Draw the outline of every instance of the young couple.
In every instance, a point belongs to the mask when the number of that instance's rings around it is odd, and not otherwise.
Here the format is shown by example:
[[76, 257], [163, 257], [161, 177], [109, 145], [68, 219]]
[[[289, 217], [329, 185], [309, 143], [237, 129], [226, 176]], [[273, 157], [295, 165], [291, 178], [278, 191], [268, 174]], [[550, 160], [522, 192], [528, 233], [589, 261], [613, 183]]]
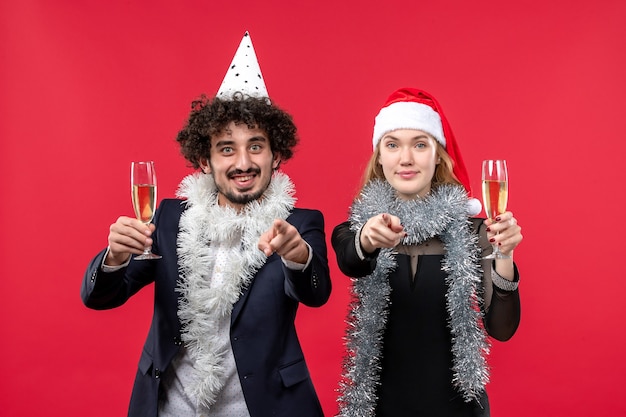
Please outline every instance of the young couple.
[[[183, 156], [199, 171], [182, 180], [177, 199], [163, 199], [150, 226], [124, 215], [110, 226], [109, 245], [90, 262], [81, 287], [82, 300], [89, 308], [104, 309], [120, 306], [143, 287], [154, 282], [154, 317], [140, 360], [129, 409], [129, 416], [323, 416], [297, 336], [294, 321], [299, 303], [321, 307], [331, 293], [323, 217], [320, 211], [294, 208], [294, 186], [278, 166], [289, 159], [297, 142], [296, 128], [290, 116], [269, 100], [250, 38], [246, 33], [216, 97], [195, 100], [187, 123], [177, 136]], [[339, 399], [339, 416], [489, 416], [486, 394], [488, 335], [506, 341], [516, 331], [520, 315], [517, 271], [511, 256], [522, 238], [518, 222], [509, 211], [492, 220], [473, 219], [481, 205], [468, 195], [469, 181], [454, 138], [441, 109], [433, 97], [421, 90], [406, 88], [392, 93], [375, 120], [372, 155], [360, 195], [354, 200], [348, 221], [335, 227], [331, 240], [341, 272], [353, 278], [354, 299], [349, 317], [347, 352]], [[496, 244], [510, 259], [480, 260]], [[163, 258], [158, 260], [134, 260], [148, 245]]]

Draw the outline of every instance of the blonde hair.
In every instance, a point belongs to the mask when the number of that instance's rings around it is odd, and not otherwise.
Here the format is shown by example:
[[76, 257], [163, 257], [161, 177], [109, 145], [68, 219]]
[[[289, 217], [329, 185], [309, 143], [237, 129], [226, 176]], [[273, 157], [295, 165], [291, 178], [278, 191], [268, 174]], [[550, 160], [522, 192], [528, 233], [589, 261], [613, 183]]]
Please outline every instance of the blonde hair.
[[[438, 141], [433, 138], [433, 139], [436, 144], [436, 153], [440, 160], [440, 161], [435, 170], [431, 183], [431, 187], [434, 188], [442, 184], [451, 184], [462, 185], [453, 172], [454, 164], [451, 158], [442, 145]], [[382, 141], [379, 141], [368, 163], [364, 172], [361, 189], [358, 194], [360, 194], [363, 188], [371, 181], [375, 179], [386, 180], [382, 166], [379, 162], [380, 154], [380, 148]]]

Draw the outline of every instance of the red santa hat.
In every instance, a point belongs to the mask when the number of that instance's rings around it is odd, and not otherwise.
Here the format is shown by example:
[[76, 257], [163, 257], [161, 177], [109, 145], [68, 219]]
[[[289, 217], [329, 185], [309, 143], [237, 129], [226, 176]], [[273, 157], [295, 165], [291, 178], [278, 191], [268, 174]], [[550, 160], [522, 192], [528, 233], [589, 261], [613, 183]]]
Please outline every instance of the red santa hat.
[[422, 90], [414, 88], [401, 88], [390, 95], [385, 104], [376, 117], [373, 134], [373, 148], [375, 149], [382, 137], [393, 130], [404, 129], [411, 129], [420, 130], [433, 136], [446, 150], [453, 162], [453, 173], [466, 190], [468, 194], [468, 214], [477, 215], [481, 210], [481, 203], [472, 196], [469, 177], [458, 146], [450, 126], [439, 104], [433, 96]]

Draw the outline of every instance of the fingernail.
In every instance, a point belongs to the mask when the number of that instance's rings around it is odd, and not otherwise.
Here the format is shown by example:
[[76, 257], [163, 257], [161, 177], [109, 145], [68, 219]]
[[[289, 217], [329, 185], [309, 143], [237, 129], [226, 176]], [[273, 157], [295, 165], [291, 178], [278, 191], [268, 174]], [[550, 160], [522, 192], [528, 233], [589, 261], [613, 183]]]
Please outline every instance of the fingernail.
[[500, 221], [501, 219], [501, 217], [499, 216], [495, 218], [496, 221]]
[[489, 242], [493, 242], [491, 243], [495, 242], [495, 238], [491, 238], [490, 240], [489, 238]]
[[498, 246], [501, 246], [503, 244], [500, 242], [498, 242]]
[[487, 227], [486, 230], [488, 232], [492, 231], [491, 230], [490, 227]]

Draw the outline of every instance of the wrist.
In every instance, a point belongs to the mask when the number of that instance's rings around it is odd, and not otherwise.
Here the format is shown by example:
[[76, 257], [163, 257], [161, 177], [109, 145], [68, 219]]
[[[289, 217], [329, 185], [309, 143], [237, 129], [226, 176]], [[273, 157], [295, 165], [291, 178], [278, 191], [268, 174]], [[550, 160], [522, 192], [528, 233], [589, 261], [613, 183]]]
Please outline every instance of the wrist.
[[365, 255], [369, 255], [375, 252], [376, 248], [372, 245], [367, 237], [362, 234], [364, 233], [360, 233], [359, 236], [358, 243], [360, 247], [360, 248], [364, 253]]
[[512, 256], [512, 252], [510, 255], [511, 257], [507, 259], [495, 259], [494, 262], [493, 269], [503, 278], [512, 281], [515, 279], [515, 270], [513, 261]]
[[503, 291], [507, 291], [509, 292], [514, 291], [518, 289], [519, 281], [514, 278], [510, 280], [503, 277], [492, 267], [491, 274], [491, 279], [493, 286]]
[[123, 265], [129, 261], [130, 254], [124, 253], [119, 253], [117, 254], [113, 252], [109, 248], [103, 262], [104, 265], [113, 266], [119, 266]]
[[287, 260], [294, 263], [301, 264], [306, 264], [309, 258], [309, 248], [305, 241], [301, 240], [299, 247], [295, 254], [294, 258], [290, 259], [285, 259]]

